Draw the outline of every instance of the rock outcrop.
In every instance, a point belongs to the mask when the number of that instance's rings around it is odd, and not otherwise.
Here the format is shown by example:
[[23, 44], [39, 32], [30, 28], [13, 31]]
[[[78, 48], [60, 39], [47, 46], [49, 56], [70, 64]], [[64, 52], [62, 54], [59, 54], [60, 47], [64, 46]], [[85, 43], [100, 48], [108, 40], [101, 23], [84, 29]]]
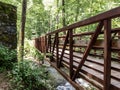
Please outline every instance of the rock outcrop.
[[17, 8], [16, 7], [9, 4], [7, 4], [0, 2], [0, 44], [2, 44], [8, 47], [15, 49], [17, 46], [17, 29], [16, 25], [17, 15]]

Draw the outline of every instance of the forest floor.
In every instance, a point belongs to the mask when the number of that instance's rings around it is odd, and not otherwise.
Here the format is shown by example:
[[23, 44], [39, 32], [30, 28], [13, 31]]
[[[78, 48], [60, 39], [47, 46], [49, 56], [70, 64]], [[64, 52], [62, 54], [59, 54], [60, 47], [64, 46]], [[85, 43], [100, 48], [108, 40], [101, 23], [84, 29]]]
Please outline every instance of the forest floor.
[[7, 72], [2, 72], [4, 73], [0, 73], [0, 90], [9, 90], [9, 80], [7, 76]]
[[[45, 65], [50, 73], [51, 75], [51, 77], [52, 75], [55, 82], [55, 87], [57, 88], [59, 86], [64, 86], [67, 82], [68, 81], [64, 79], [57, 71], [58, 70], [56, 70], [52, 67], [50, 65], [46, 60], [43, 65]], [[7, 73], [9, 72], [6, 71], [2, 73], [0, 73], [0, 90], [9, 90], [10, 88], [9, 77], [8, 79]], [[33, 61], [35, 62], [34, 59]], [[37, 61], [36, 63], [38, 63]], [[57, 90], [59, 90], [58, 88]], [[61, 90], [61, 89], [60, 88], [60, 90]]]

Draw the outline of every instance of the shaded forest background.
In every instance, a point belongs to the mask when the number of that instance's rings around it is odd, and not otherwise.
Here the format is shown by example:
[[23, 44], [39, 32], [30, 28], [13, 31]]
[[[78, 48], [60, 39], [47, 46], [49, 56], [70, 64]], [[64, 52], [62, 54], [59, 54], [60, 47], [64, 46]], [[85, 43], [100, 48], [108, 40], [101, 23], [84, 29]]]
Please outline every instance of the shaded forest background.
[[[21, 45], [16, 52], [16, 50], [11, 51], [7, 48], [2, 46], [0, 46], [1, 50], [1, 58], [3, 55], [3, 62], [0, 62], [4, 65], [0, 67], [0, 72], [11, 69], [9, 77], [11, 82], [11, 90], [17, 89], [20, 90], [27, 88], [27, 90], [39, 90], [41, 86], [44, 90], [48, 88], [55, 88], [55, 83], [50, 82], [52, 81], [54, 82], [49, 73], [47, 69], [47, 67], [40, 65], [43, 64], [43, 63], [45, 55], [37, 50], [34, 46], [33, 39], [34, 39], [49, 32], [56, 30], [63, 27], [88, 18], [93, 16], [111, 9], [120, 6], [120, 0], [24, 0], [28, 2], [27, 3], [26, 24], [25, 29], [25, 45]], [[21, 26], [22, 6], [22, 1], [25, 1], [23, 0], [0, 0], [0, 2], [11, 4], [17, 7], [17, 27], [18, 45], [19, 47], [21, 37], [22, 35], [20, 34], [22, 30], [21, 31], [22, 24]], [[94, 24], [86, 26], [79, 28], [76, 29], [74, 33], [86, 32], [95, 30], [97, 24]], [[120, 27], [120, 17], [117, 18], [112, 20], [112, 27]], [[23, 56], [24, 53], [24, 60], [19, 61]], [[116, 56], [119, 54], [113, 53], [114, 55], [111, 56]], [[89, 39], [88, 37], [84, 37], [85, 40]], [[19, 52], [17, 56], [17, 57], [16, 56], [17, 51]], [[49, 53], [48, 57], [49, 56], [53, 56]], [[18, 56], [18, 63], [16, 63], [17, 59]], [[24, 47], [24, 52], [22, 52], [22, 51]], [[103, 37], [102, 35], [99, 37]], [[21, 41], [23, 41], [24, 37]], [[19, 57], [20, 55], [21, 53], [21, 57]], [[5, 76], [4, 74], [1, 76]], [[33, 79], [32, 77], [34, 77], [34, 81]], [[12, 60], [13, 62], [10, 61]]]
[[[25, 33], [25, 37], [28, 39], [34, 39], [34, 38], [44, 34], [55, 30], [64, 26], [66, 26], [78, 21], [85, 19], [92, 16], [96, 15], [100, 13], [111, 9], [116, 7], [120, 6], [120, 0], [27, 0], [27, 11], [26, 22]], [[21, 14], [22, 0], [0, 0], [0, 1], [11, 4], [17, 6], [17, 20], [18, 34], [20, 30]], [[92, 28], [94, 27], [90, 26], [89, 29], [83, 29], [83, 31], [88, 31], [92, 30]], [[117, 21], [117, 25], [114, 21], [114, 25], [120, 26], [120, 25]]]

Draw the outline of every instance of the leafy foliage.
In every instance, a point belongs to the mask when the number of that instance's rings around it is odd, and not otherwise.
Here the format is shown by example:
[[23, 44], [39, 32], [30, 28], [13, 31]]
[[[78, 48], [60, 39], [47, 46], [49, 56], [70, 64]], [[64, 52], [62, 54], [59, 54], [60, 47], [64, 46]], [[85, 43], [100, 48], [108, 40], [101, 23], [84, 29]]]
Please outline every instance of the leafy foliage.
[[41, 61], [43, 62], [44, 58], [44, 54], [42, 53], [34, 47], [33, 41], [32, 41], [25, 39], [25, 46], [24, 50], [25, 54], [25, 57], [34, 57], [36, 60]]
[[40, 68], [38, 65], [31, 61], [27, 61], [25, 60], [19, 63], [19, 65], [17, 64], [15, 64], [13, 69], [9, 75], [9, 76], [11, 79], [11, 87], [12, 85], [11, 89], [14, 90], [42, 90], [40, 89], [44, 90], [48, 90], [46, 89], [51, 90], [53, 88], [51, 84], [52, 80], [50, 80], [50, 78], [49, 74], [44, 66], [40, 66]]
[[17, 54], [16, 50], [12, 50], [7, 47], [6, 47], [2, 45], [0, 45], [0, 66], [1, 70], [5, 70], [4, 69], [8, 70], [12, 69], [13, 65], [13, 63], [17, 61]]
[[35, 57], [38, 61], [42, 61], [43, 63], [44, 58], [44, 54], [39, 51], [40, 50], [35, 49], [36, 53], [35, 51]]
[[[65, 17], [66, 25], [68, 25], [81, 20], [88, 18], [97, 14], [111, 9], [116, 7], [120, 6], [120, 0], [109, 0], [109, 2], [106, 0], [65, 0], [65, 5], [63, 8], [62, 4], [62, 0], [53, 0], [54, 1], [49, 7], [47, 6], [44, 5], [43, 1], [47, 1], [47, 0], [27, 0], [28, 2], [27, 12], [26, 21], [25, 36], [27, 39], [31, 39], [39, 36], [46, 33], [57, 29], [58, 28], [62, 28], [62, 9], [65, 8]], [[21, 3], [22, 0], [0, 0], [0, 1], [15, 5], [16, 7], [17, 5], [18, 13], [17, 19], [18, 30], [18, 32], [20, 28], [21, 10], [22, 10], [21, 7], [22, 6]], [[94, 30], [94, 25], [92, 25], [85, 28], [81, 30], [83, 31], [89, 31]], [[116, 21], [113, 21], [114, 26], [119, 26], [118, 20], [114, 20]], [[46, 5], [47, 5], [48, 2], [45, 2]], [[48, 1], [53, 1], [51, 0], [49, 0]], [[47, 9], [45, 8], [48, 7]], [[80, 31], [79, 29], [78, 32]]]

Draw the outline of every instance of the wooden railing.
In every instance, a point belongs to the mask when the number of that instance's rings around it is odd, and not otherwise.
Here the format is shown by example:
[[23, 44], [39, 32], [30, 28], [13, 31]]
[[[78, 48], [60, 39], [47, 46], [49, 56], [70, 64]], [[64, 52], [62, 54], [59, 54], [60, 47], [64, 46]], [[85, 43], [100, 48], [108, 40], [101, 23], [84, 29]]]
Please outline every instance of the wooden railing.
[[[74, 85], [77, 90], [82, 89], [81, 87], [79, 88], [75, 81], [76, 79], [80, 77], [87, 81], [99, 89], [108, 90], [120, 90], [120, 27], [113, 26], [113, 24], [116, 19], [119, 24], [120, 22], [120, 7], [119, 7], [117, 8], [116, 8], [98, 15], [76, 23], [70, 25], [57, 30], [49, 33], [44, 36], [45, 37], [36, 38], [36, 47], [42, 52], [48, 52], [53, 54], [54, 59], [55, 60], [50, 63], [54, 63], [53, 65], [70, 83]], [[90, 27], [90, 25], [97, 28], [94, 29], [96, 30], [91, 30], [91, 32], [87, 31], [86, 28], [84, 27]], [[61, 67], [67, 67], [69, 71], [69, 74], [61, 70]], [[84, 32], [80, 31], [84, 29], [86, 32], [82, 33]], [[64, 35], [63, 32], [67, 32]], [[39, 44], [39, 48], [37, 47]]]
[[47, 52], [46, 51], [46, 40], [44, 39], [46, 39], [43, 35], [43, 37], [36, 38], [35, 41], [35, 47], [40, 51], [43, 53]]

